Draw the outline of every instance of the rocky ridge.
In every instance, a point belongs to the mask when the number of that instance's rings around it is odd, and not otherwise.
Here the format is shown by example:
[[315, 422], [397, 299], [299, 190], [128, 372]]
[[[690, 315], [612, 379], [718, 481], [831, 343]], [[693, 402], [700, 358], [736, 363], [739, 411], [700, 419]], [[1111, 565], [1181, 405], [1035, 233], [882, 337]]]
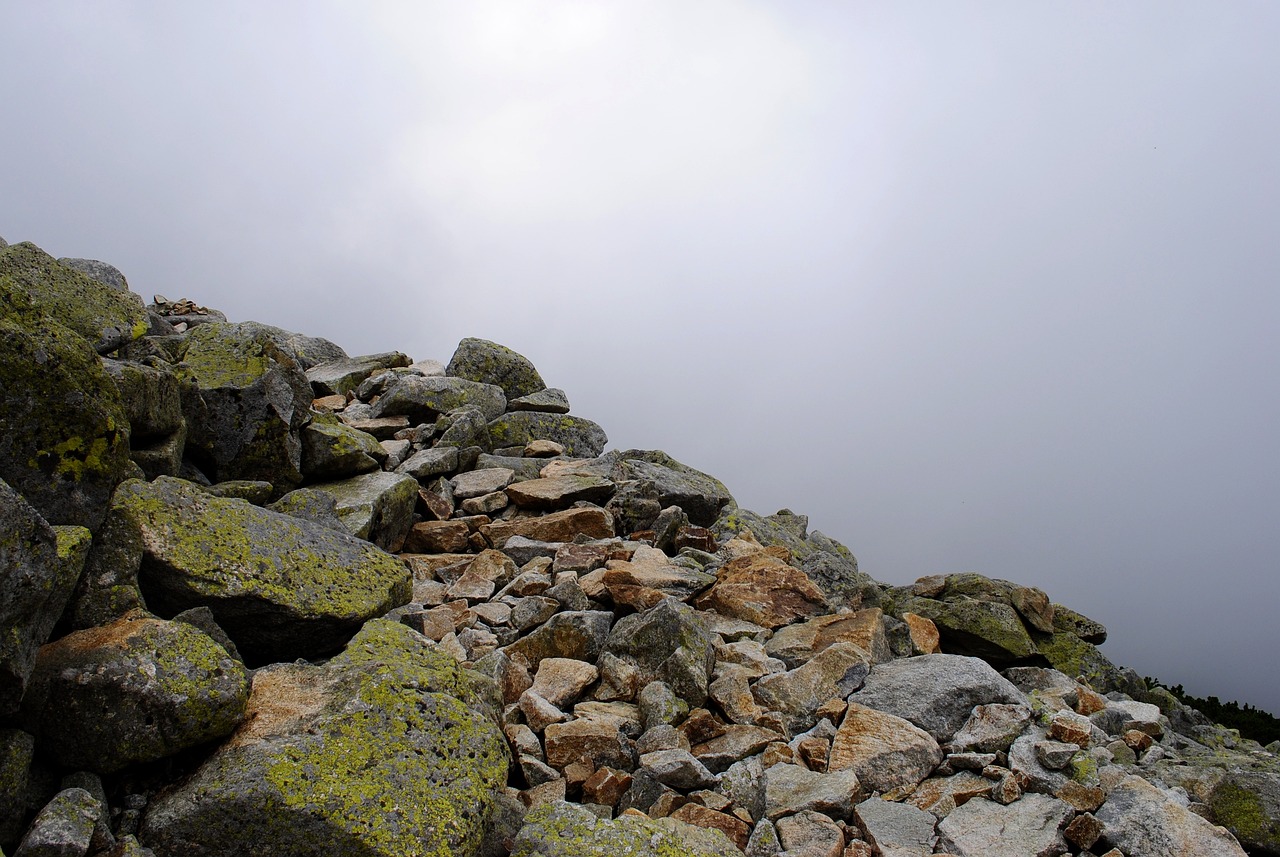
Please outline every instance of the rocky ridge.
[[1032, 588], [975, 574], [947, 574], [889, 587], [860, 572], [851, 551], [787, 510], [764, 516], [739, 507], [722, 482], [655, 450], [608, 450], [604, 429], [577, 414], [526, 358], [490, 341], [464, 338], [446, 364], [391, 352], [351, 357], [331, 342], [252, 322], [236, 323], [187, 299], [144, 304], [114, 267], [0, 242], [0, 807], [0, 853], [26, 855], [707, 855], [907, 856], [1280, 854], [1280, 759], [1216, 724], [1102, 655], [1105, 628]]

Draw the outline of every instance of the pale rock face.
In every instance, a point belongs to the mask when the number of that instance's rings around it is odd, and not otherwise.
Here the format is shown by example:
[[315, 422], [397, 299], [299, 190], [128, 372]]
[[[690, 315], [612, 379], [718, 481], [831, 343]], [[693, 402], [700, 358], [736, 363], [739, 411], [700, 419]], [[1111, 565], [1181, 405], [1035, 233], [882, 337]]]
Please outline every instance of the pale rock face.
[[942, 753], [933, 737], [904, 719], [851, 702], [832, 745], [829, 770], [853, 770], [865, 789], [887, 792], [907, 786], [914, 786], [927, 777], [942, 760]]
[[1062, 832], [1072, 812], [1068, 805], [1055, 798], [1039, 794], [1029, 794], [1006, 806], [981, 798], [971, 800], [951, 813], [938, 824], [939, 844], [957, 857], [1025, 857], [1030, 854], [1045, 857], [1067, 853], [1067, 847]]
[[1245, 852], [1229, 833], [1188, 810], [1159, 789], [1139, 777], [1130, 775], [1108, 794], [1107, 799], [1095, 814], [1103, 827], [1103, 836], [1130, 857], [1172, 857], [1176, 855], [1203, 854], [1244, 857]]

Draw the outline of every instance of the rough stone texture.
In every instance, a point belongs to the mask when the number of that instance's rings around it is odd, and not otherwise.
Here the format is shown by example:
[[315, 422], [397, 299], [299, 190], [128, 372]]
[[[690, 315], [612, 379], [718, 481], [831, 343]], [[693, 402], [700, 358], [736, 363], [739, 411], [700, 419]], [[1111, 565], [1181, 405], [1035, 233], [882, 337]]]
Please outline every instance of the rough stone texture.
[[1003, 704], [976, 705], [964, 726], [954, 734], [949, 743], [951, 752], [965, 752], [988, 753], [1007, 751], [1015, 739], [1020, 736], [1031, 720], [1031, 710], [1028, 706]]
[[1139, 777], [1130, 775], [1109, 792], [1106, 800], [1095, 814], [1103, 826], [1103, 836], [1108, 843], [1121, 849], [1127, 857], [1180, 857], [1184, 855], [1245, 855], [1244, 851], [1234, 837], [1173, 801], [1159, 789]]
[[1280, 854], [1280, 772], [1230, 770], [1218, 781], [1209, 794], [1207, 802], [1217, 823], [1227, 827], [1240, 841], [1243, 846], [1251, 850]]
[[407, 475], [377, 471], [352, 477], [345, 480], [315, 484], [310, 488], [330, 494], [335, 499], [335, 513], [346, 531], [352, 535], [372, 543], [385, 550], [394, 552], [402, 548], [413, 522], [413, 514], [419, 487], [416, 480]]
[[465, 338], [459, 344], [445, 370], [446, 375], [501, 387], [507, 399], [519, 398], [544, 390], [546, 386], [532, 363], [521, 355], [506, 347], [483, 339]]
[[0, 813], [0, 847], [7, 847], [17, 843], [24, 829], [28, 813], [36, 808], [30, 805], [30, 786], [35, 748], [35, 738], [29, 733], [15, 729], [0, 729], [0, 807], [5, 807], [5, 812]]
[[103, 809], [98, 799], [82, 788], [71, 788], [59, 792], [38, 814], [15, 852], [15, 857], [81, 857], [88, 852], [94, 840], [95, 828], [100, 825]]
[[788, 855], [811, 857], [841, 857], [844, 849], [844, 833], [840, 826], [825, 815], [811, 810], [805, 810], [794, 815], [781, 818], [774, 824], [780, 844]]
[[315, 396], [344, 395], [353, 392], [367, 378], [376, 372], [391, 368], [409, 366], [408, 357], [400, 352], [387, 352], [329, 361], [314, 365], [305, 372]]
[[1002, 663], [1032, 656], [1039, 652], [1018, 614], [1011, 605], [999, 602], [961, 596], [952, 600], [938, 601], [927, 598], [909, 598], [901, 605], [901, 609], [931, 620], [940, 631], [943, 647], [949, 652], [983, 658]]
[[620, 454], [623, 464], [624, 478], [648, 481], [655, 486], [661, 507], [678, 506], [686, 513], [693, 524], [709, 528], [716, 520], [721, 509], [733, 502], [733, 498], [723, 483], [711, 476], [686, 465], [657, 450], [629, 450]]
[[789, 668], [794, 668], [836, 642], [848, 642], [856, 645], [868, 654], [872, 663], [880, 663], [894, 659], [883, 630], [882, 611], [878, 608], [869, 608], [854, 613], [824, 616], [778, 629], [767, 643], [765, 649], [769, 655], [783, 660]]
[[624, 816], [614, 820], [601, 819], [588, 809], [561, 801], [542, 805], [530, 811], [511, 851], [511, 857], [741, 857], [742, 853], [722, 832], [691, 825], [672, 818], [651, 819], [633, 816]]
[[133, 763], [152, 761], [230, 733], [243, 717], [250, 685], [243, 666], [206, 634], [189, 623], [163, 621], [138, 613], [109, 625], [78, 631], [42, 647], [22, 709], [26, 726], [62, 765], [108, 773]]
[[814, 724], [818, 709], [833, 698], [842, 699], [861, 687], [868, 674], [870, 667], [868, 654], [856, 645], [846, 642], [839, 642], [832, 645], [801, 666], [785, 673], [766, 676], [758, 680], [754, 688], [755, 697], [762, 707], [781, 712], [793, 732], [803, 731]]
[[908, 804], [896, 803], [873, 797], [855, 806], [854, 813], [855, 822], [868, 842], [875, 846], [880, 857], [922, 857], [933, 853], [936, 820], [933, 815]]
[[[35, 663], [38, 648], [45, 643], [71, 597], [85, 560], [88, 532], [81, 528], [64, 528], [65, 554], [59, 548], [59, 534], [19, 495], [4, 481], [0, 479], [0, 718], [16, 711]], [[77, 532], [81, 539], [72, 541]]]
[[426, 377], [415, 375], [402, 375], [391, 384], [373, 407], [372, 416], [378, 418], [393, 416], [407, 416], [414, 424], [435, 422], [438, 417], [460, 408], [471, 407], [479, 409], [490, 421], [502, 414], [506, 406], [506, 399], [499, 387], [454, 377]]
[[567, 767], [583, 759], [588, 760], [594, 768], [602, 765], [630, 771], [634, 766], [634, 753], [632, 743], [620, 729], [617, 720], [605, 717], [583, 717], [566, 722], [552, 723], [545, 726], [545, 748], [547, 764], [563, 773]]
[[694, 602], [701, 610], [709, 609], [772, 629], [806, 618], [827, 613], [828, 606], [822, 593], [804, 573], [771, 554], [760, 552], [729, 561], [718, 571], [716, 584]]
[[334, 416], [317, 414], [301, 431], [302, 453], [302, 471], [308, 480], [337, 479], [378, 469], [387, 453], [372, 435], [347, 426]]
[[926, 778], [942, 760], [943, 755], [936, 741], [925, 731], [898, 717], [851, 702], [833, 742], [827, 770], [853, 770], [866, 789], [884, 792], [917, 784]]
[[643, 755], [639, 760], [642, 770], [664, 785], [684, 791], [714, 787], [719, 779], [687, 750], [676, 748], [651, 752]]
[[212, 497], [189, 482], [163, 477], [151, 483], [130, 482], [121, 486], [114, 503], [140, 533], [143, 553], [139, 579], [149, 607], [165, 616], [199, 605], [209, 606], [220, 624], [252, 663], [318, 655], [338, 649], [366, 621], [408, 601], [413, 591], [410, 573], [400, 561], [369, 543], [310, 522], [255, 507], [246, 502]]
[[906, 719], [928, 732], [939, 742], [945, 742], [964, 725], [976, 705], [993, 703], [1028, 704], [1027, 697], [986, 663], [976, 658], [944, 654], [912, 657], [874, 666], [862, 687], [850, 700]]
[[459, 458], [457, 447], [434, 447], [415, 453], [396, 468], [397, 472], [407, 474], [424, 483], [432, 477], [452, 473], [458, 468]]
[[256, 674], [246, 723], [181, 785], [157, 797], [147, 809], [140, 836], [161, 857], [184, 855], [231, 857], [269, 854], [296, 857], [325, 853], [422, 857], [428, 855], [475, 854], [508, 771], [507, 745], [493, 718], [494, 687], [485, 679], [461, 669], [419, 635], [396, 623], [379, 620], [368, 623], [341, 654], [322, 667], [279, 665]]
[[605, 611], [567, 611], [556, 614], [536, 630], [507, 647], [506, 651], [510, 655], [520, 654], [528, 663], [530, 668], [535, 670], [544, 658], [557, 657], [593, 662], [598, 659], [609, 636], [613, 621], [613, 614]]
[[523, 446], [534, 440], [541, 439], [551, 440], [564, 446], [566, 454], [573, 457], [595, 457], [601, 454], [608, 442], [607, 435], [599, 425], [581, 417], [529, 411], [521, 411], [503, 414], [489, 423], [489, 434], [495, 448]]
[[633, 663], [639, 668], [641, 685], [656, 680], [664, 682], [680, 697], [693, 706], [700, 706], [706, 699], [709, 681], [715, 658], [714, 649], [715, 638], [699, 615], [694, 610], [672, 598], [666, 598], [649, 610], [621, 618], [614, 626], [606, 646], [608, 652]]
[[14, 251], [27, 245], [0, 250], [0, 391], [0, 476], [51, 524], [84, 526], [95, 532], [102, 521], [112, 489], [134, 467], [129, 459], [129, 425], [119, 392], [106, 374], [89, 341], [35, 308], [14, 269]]
[[837, 819], [850, 820], [852, 807], [860, 795], [861, 789], [856, 775], [851, 771], [817, 773], [797, 765], [783, 763], [774, 765], [764, 772], [765, 790], [765, 812], [768, 818], [773, 820], [805, 810], [816, 810]]
[[[1071, 807], [1059, 800], [1045, 795], [1030, 794], [1008, 805], [1002, 805], [983, 798], [974, 798], [952, 812], [938, 824], [939, 845], [958, 857], [1050, 857], [1066, 853], [1068, 849], [1061, 831], [1072, 813]], [[1129, 857], [1139, 856], [1126, 851]]]
[[[57, 260], [59, 264], [73, 269], [104, 285], [121, 292], [129, 292], [127, 280], [121, 271], [111, 264], [98, 260], [84, 258], [62, 257]], [[141, 306], [142, 300], [140, 295], [130, 294], [128, 298]]]
[[561, 476], [523, 481], [507, 486], [506, 493], [514, 503], [522, 508], [538, 510], [549, 510], [565, 508], [579, 501], [602, 503], [608, 500], [614, 492], [614, 484], [606, 479], [590, 476]]
[[187, 335], [187, 346], [178, 375], [197, 384], [200, 413], [193, 413], [194, 402], [186, 408], [189, 425], [187, 451], [212, 480], [258, 479], [270, 482], [282, 493], [302, 482], [302, 446], [298, 431], [308, 419], [312, 398], [311, 389], [296, 358], [277, 341], [279, 330], [251, 322], [237, 324], [217, 322], [198, 326]]
[[550, 543], [570, 542], [580, 535], [592, 539], [606, 539], [614, 536], [614, 525], [612, 516], [604, 508], [582, 507], [555, 512], [539, 517], [497, 521], [481, 527], [480, 531], [496, 547], [501, 547], [513, 536], [519, 536], [535, 541]]
[[544, 390], [524, 396], [509, 399], [507, 408], [511, 411], [536, 411], [557, 414], [565, 414], [571, 410], [567, 396], [563, 390], [556, 388], [549, 388]]

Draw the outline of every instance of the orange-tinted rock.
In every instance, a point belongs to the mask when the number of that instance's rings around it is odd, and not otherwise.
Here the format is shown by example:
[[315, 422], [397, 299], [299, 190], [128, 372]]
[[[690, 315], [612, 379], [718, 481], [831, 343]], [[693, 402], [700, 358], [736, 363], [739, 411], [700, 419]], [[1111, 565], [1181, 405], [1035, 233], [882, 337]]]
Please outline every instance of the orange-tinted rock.
[[500, 547], [512, 536], [517, 535], [534, 540], [548, 542], [570, 542], [580, 534], [592, 539], [612, 538], [615, 534], [612, 516], [604, 509], [596, 507], [582, 507], [553, 512], [543, 516], [496, 521], [482, 527], [480, 532], [496, 547]]
[[696, 803], [686, 803], [670, 814], [670, 818], [703, 828], [722, 831], [739, 849], [745, 850], [751, 831], [751, 827], [733, 816], [707, 808]]
[[427, 521], [416, 524], [412, 527], [404, 543], [403, 550], [408, 553], [455, 553], [467, 551], [470, 547], [469, 537], [470, 531], [465, 523], [454, 520], [447, 521]]
[[940, 634], [935, 624], [930, 619], [908, 612], [902, 616], [908, 627], [913, 649], [916, 654], [928, 654], [941, 653], [940, 640]]
[[696, 606], [703, 610], [711, 610], [773, 629], [807, 618], [827, 613], [828, 606], [822, 593], [803, 571], [790, 566], [766, 550], [731, 560], [717, 572], [717, 581], [712, 588], [696, 600]]

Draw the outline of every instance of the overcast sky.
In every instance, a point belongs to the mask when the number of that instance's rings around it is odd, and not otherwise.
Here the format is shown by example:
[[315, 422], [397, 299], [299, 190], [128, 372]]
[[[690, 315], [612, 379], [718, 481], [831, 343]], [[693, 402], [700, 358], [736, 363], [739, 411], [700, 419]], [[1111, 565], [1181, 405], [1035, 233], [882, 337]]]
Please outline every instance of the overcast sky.
[[893, 584], [940, 572], [975, 571], [1032, 585], [1109, 626], [1111, 659], [1201, 694], [1248, 701], [1279, 714], [1280, 398], [1280, 6], [1272, 2], [621, 2], [1, 2], [0, 236], [118, 265], [138, 293], [190, 298], [227, 313], [333, 339], [353, 354], [389, 350], [446, 360], [463, 336], [490, 338], [523, 353], [620, 447], [660, 448], [722, 479], [743, 505], [765, 514], [787, 506], [854, 550], [864, 571]]

